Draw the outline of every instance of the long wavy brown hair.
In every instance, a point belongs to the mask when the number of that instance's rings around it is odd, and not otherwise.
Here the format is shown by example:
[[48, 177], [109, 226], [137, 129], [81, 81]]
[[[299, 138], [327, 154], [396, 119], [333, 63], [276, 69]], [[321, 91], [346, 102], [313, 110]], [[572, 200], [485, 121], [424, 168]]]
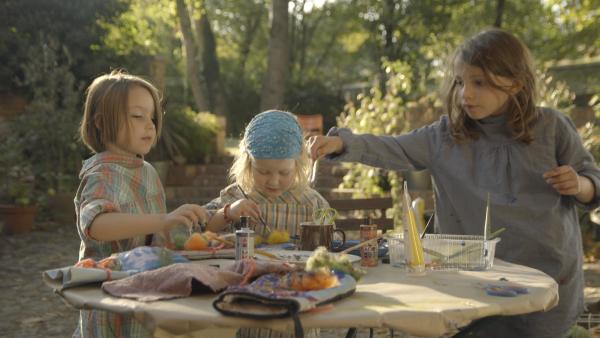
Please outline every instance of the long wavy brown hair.
[[[509, 96], [506, 114], [509, 128], [514, 139], [529, 144], [533, 139], [530, 129], [537, 118], [536, 99], [537, 91], [533, 60], [529, 51], [525, 44], [512, 34], [500, 29], [491, 29], [482, 32], [464, 42], [449, 59], [448, 68], [443, 89], [443, 94], [446, 112], [449, 117], [451, 134], [454, 140], [460, 142], [479, 139], [479, 133], [475, 127], [474, 120], [469, 117], [461, 104], [455, 71], [456, 64], [461, 62], [473, 66], [481, 68], [489, 85], [504, 92]], [[505, 77], [515, 82], [519, 89], [515, 92], [510, 90], [494, 81], [494, 76]]]

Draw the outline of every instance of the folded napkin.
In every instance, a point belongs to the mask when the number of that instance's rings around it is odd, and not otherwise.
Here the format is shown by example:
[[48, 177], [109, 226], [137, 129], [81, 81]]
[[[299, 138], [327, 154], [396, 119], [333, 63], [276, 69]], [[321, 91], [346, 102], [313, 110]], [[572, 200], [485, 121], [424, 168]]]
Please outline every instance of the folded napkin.
[[124, 278], [130, 276], [133, 272], [123, 271], [111, 271], [106, 269], [92, 268], [83, 268], [72, 266], [44, 271], [42, 275], [46, 284], [56, 291], [61, 291], [68, 288], [79, 286], [87, 284], [101, 282], [107, 280]]
[[137, 274], [130, 277], [118, 280], [104, 282], [101, 287], [105, 292], [118, 297], [135, 299], [141, 301], [157, 301], [155, 300], [178, 298], [188, 296], [194, 291], [199, 292], [205, 291], [217, 292], [223, 290], [229, 285], [238, 284], [243, 278], [243, 276], [234, 272], [221, 270], [215, 267], [195, 264], [179, 263], [158, 269]]
[[54, 269], [43, 272], [43, 278], [46, 283], [56, 291], [60, 291], [64, 289], [91, 283], [120, 279], [142, 272], [155, 269], [175, 263], [190, 262], [186, 258], [168, 249], [157, 247], [142, 246], [131, 250], [115, 254], [110, 257], [110, 264], [105, 265], [97, 264], [89, 258], [83, 266], [72, 266]]

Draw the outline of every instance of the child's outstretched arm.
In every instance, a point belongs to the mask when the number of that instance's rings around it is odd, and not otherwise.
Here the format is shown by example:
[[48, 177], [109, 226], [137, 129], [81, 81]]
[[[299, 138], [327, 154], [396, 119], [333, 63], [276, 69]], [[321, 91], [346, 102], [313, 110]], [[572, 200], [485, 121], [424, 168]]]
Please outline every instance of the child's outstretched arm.
[[543, 173], [543, 176], [547, 183], [549, 184], [562, 195], [568, 195], [573, 196], [580, 202], [585, 204], [591, 202], [595, 195], [595, 188], [593, 183], [588, 177], [579, 175], [572, 167], [568, 165], [560, 166]]
[[338, 136], [312, 136], [309, 140], [309, 154], [311, 159], [315, 160], [332, 153], [341, 153], [344, 149], [344, 144], [342, 138]]
[[102, 241], [109, 241], [120, 240], [130, 238], [137, 236], [160, 232], [164, 230], [168, 230], [177, 225], [183, 224], [189, 227], [199, 223], [205, 222], [207, 218], [207, 212], [203, 207], [193, 204], [186, 204], [169, 213], [165, 214], [138, 214], [116, 213], [103, 213], [97, 216], [92, 223], [89, 229], [89, 233], [92, 238]]

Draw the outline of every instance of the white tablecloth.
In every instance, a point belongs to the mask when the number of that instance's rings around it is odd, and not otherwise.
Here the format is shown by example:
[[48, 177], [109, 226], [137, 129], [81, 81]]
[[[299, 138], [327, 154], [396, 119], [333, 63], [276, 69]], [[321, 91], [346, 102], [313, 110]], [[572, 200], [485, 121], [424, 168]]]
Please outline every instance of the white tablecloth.
[[[368, 269], [368, 273], [359, 283], [355, 294], [333, 304], [332, 308], [324, 311], [302, 314], [300, 318], [304, 328], [388, 327], [414, 335], [433, 337], [451, 334], [472, 321], [483, 317], [495, 315], [512, 315], [547, 310], [558, 304], [558, 286], [551, 277], [535, 269], [509, 263], [496, 259], [494, 268], [487, 271], [429, 272], [422, 276], [415, 276], [386, 264]], [[201, 330], [211, 330], [221, 328], [262, 327], [285, 331], [293, 330], [293, 322], [288, 319], [266, 320], [251, 320], [221, 315], [211, 305], [216, 295], [200, 295], [182, 299], [146, 303], [112, 297], [105, 294], [96, 285], [72, 288], [59, 292], [67, 302], [78, 308], [107, 310], [119, 313], [132, 313], [145, 325], [155, 330], [157, 336], [179, 335]], [[490, 283], [498, 283], [501, 278], [528, 288], [528, 294], [511, 297], [500, 297], [487, 295], [483, 287]], [[203, 264], [217, 264], [219, 260], [203, 261]]]

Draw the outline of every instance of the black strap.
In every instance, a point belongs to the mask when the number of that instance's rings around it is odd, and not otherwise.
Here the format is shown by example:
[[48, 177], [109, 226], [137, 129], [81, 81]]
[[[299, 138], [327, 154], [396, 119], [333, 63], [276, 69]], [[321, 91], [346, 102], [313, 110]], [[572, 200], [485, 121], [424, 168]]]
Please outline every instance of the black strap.
[[294, 333], [296, 338], [303, 338], [304, 336], [304, 332], [302, 324], [300, 320], [298, 311], [295, 309], [290, 309], [292, 319], [294, 322]]

